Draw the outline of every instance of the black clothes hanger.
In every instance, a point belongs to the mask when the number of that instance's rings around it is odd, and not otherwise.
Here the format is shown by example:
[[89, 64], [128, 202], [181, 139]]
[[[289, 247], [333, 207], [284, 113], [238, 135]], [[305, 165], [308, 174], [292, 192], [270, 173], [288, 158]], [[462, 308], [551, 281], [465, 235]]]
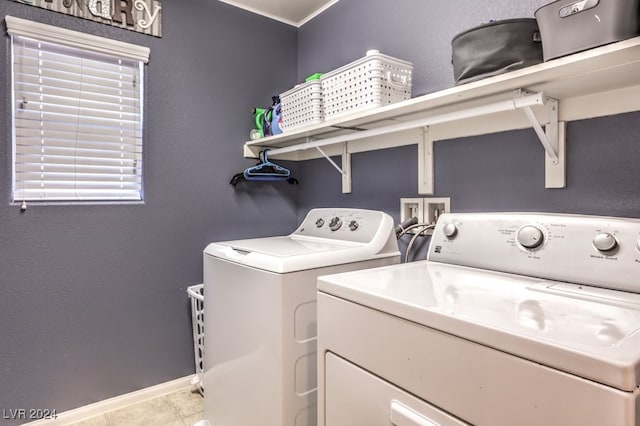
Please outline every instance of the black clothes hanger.
[[281, 181], [285, 180], [290, 184], [298, 184], [297, 179], [291, 177], [291, 172], [287, 169], [270, 161], [268, 158], [268, 150], [264, 150], [259, 153], [260, 161], [255, 166], [245, 169], [243, 172], [235, 174], [229, 183], [235, 187], [240, 181]]

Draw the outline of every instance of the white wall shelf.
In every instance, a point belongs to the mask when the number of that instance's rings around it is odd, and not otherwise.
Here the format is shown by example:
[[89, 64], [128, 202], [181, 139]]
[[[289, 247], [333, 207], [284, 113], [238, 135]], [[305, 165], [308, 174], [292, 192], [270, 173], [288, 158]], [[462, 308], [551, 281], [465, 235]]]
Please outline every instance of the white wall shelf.
[[326, 156], [342, 155], [342, 168], [334, 165], [343, 174], [343, 193], [351, 190], [350, 155], [354, 153], [414, 144], [419, 146], [419, 172], [418, 193], [431, 195], [434, 189], [433, 172], [433, 142], [524, 128], [533, 128], [546, 149], [546, 188], [561, 188], [565, 186], [564, 127], [565, 122], [640, 110], [640, 36], [501, 75], [421, 96], [402, 102], [330, 120], [267, 138], [246, 142], [244, 148], [244, 157], [257, 157], [261, 150], [271, 148], [270, 158], [299, 161]]

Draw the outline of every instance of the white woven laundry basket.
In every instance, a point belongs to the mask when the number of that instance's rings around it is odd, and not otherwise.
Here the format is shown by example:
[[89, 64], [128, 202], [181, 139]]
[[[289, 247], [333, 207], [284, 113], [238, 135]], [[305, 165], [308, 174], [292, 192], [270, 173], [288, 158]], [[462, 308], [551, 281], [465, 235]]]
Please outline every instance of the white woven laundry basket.
[[325, 74], [320, 78], [324, 105], [324, 118], [328, 119], [409, 99], [411, 95], [413, 64], [381, 53], [376, 50], [369, 50], [366, 56], [335, 70]]
[[323, 105], [323, 99], [321, 83], [319, 79], [315, 79], [296, 86], [280, 95], [282, 110], [282, 129], [285, 132], [298, 127], [322, 122], [324, 118]]

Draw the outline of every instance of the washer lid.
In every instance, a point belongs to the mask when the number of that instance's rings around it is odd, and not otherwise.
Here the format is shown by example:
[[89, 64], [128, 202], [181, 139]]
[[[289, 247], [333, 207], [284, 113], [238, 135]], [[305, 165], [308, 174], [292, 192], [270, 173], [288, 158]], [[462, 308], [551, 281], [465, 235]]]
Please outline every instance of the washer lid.
[[539, 363], [627, 391], [634, 391], [640, 382], [640, 295], [636, 294], [440, 263], [426, 261], [319, 277], [318, 290], [363, 305]]
[[207, 246], [204, 252], [207, 255], [227, 260], [244, 265], [277, 273], [284, 273], [324, 267], [398, 255], [398, 252], [377, 253], [372, 251], [372, 247], [366, 244], [312, 237], [293, 236], [286, 236], [259, 238], [212, 243]]

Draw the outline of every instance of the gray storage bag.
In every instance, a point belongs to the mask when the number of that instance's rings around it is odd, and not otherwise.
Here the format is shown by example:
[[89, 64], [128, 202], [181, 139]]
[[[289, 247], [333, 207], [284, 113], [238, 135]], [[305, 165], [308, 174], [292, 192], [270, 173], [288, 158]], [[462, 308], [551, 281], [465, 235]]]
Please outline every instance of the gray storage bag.
[[452, 60], [456, 85], [467, 83], [543, 62], [543, 56], [541, 40], [536, 20], [531, 18], [496, 21], [476, 27], [459, 34], [452, 39]]

